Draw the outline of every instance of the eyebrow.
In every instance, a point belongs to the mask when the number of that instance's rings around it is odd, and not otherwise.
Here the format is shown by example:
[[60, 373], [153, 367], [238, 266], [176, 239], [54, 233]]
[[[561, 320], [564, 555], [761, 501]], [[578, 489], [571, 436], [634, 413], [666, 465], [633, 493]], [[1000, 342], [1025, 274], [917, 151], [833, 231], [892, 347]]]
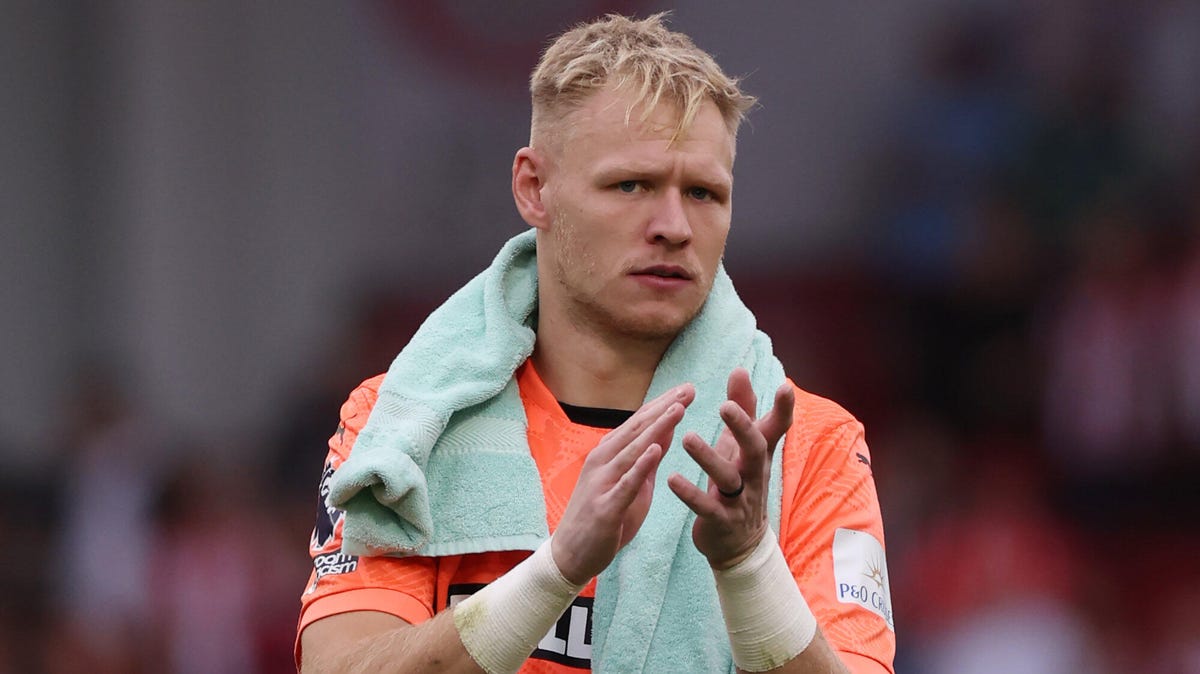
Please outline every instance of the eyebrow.
[[[594, 173], [598, 180], [605, 182], [629, 179], [642, 179], [657, 178], [668, 172], [665, 168], [665, 164], [640, 160], [627, 160], [601, 163]], [[733, 184], [733, 178], [731, 174], [724, 170], [693, 166], [688, 172], [693, 178], [692, 182], [716, 188], [731, 189]]]

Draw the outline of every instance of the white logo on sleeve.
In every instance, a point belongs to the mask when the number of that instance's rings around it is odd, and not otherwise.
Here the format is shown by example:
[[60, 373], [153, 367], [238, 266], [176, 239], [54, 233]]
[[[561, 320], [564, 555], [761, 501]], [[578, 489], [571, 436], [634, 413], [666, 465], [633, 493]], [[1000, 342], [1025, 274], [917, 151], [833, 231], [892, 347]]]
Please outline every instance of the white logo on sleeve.
[[883, 547], [875, 537], [865, 532], [842, 528], [838, 528], [835, 533], [832, 551], [837, 598], [840, 602], [856, 604], [882, 617], [890, 629], [894, 630], [888, 575]]

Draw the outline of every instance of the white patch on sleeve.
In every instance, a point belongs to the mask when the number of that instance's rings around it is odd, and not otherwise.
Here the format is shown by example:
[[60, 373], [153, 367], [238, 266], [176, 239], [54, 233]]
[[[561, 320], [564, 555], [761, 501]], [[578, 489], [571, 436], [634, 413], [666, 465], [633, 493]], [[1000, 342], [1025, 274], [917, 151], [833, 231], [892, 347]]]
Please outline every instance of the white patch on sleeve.
[[856, 604], [878, 615], [885, 620], [888, 627], [894, 631], [894, 625], [886, 560], [882, 544], [873, 536], [865, 532], [838, 527], [835, 533], [832, 552], [836, 596], [840, 602]]

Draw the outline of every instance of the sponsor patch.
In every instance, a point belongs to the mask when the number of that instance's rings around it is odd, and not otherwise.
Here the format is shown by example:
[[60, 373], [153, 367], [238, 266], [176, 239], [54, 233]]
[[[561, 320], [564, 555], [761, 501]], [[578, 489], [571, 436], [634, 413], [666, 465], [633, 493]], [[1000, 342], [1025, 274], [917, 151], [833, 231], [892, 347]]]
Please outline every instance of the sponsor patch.
[[326, 575], [333, 575], [350, 573], [356, 570], [358, 560], [357, 556], [347, 555], [340, 552], [326, 554], [314, 556], [314, 566], [317, 580]]
[[835, 531], [833, 546], [833, 559], [836, 596], [840, 602], [856, 604], [880, 616], [894, 632], [894, 626], [890, 595], [890, 587], [884, 551], [880, 542], [872, 535], [862, 531], [840, 528]]

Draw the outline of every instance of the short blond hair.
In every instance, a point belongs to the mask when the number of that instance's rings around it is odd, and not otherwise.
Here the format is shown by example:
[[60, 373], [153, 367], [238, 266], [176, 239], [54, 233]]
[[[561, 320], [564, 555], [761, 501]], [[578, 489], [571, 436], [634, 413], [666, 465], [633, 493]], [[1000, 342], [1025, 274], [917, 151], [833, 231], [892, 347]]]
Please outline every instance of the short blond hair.
[[669, 30], [663, 20], [669, 12], [660, 12], [639, 21], [613, 13], [590, 23], [580, 24], [560, 35], [544, 52], [530, 79], [532, 102], [531, 143], [550, 126], [580, 106], [588, 96], [610, 85], [617, 89], [631, 88], [635, 95], [625, 115], [628, 124], [633, 108], [641, 105], [643, 122], [663, 100], [675, 104], [680, 112], [672, 142], [687, 130], [706, 98], [716, 104], [732, 137], [736, 138], [737, 129], [757, 99], [740, 91], [738, 79], [727, 76], [709, 54], [697, 47], [687, 35]]

